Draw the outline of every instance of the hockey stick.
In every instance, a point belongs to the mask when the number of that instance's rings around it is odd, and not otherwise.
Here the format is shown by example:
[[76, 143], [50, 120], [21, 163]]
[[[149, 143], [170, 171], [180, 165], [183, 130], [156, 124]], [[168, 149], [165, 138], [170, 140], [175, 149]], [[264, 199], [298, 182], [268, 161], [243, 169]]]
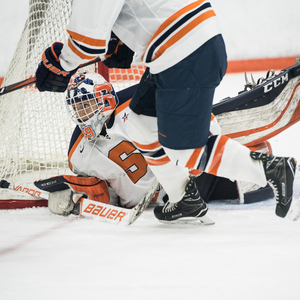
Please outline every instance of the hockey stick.
[[[159, 185], [156, 179], [155, 179], [146, 194], [134, 208], [130, 209], [115, 206], [83, 198], [76, 204], [74, 210], [70, 213], [96, 218], [110, 223], [119, 224], [126, 226], [134, 223], [148, 206], [156, 192]], [[38, 189], [34, 189], [15, 184], [11, 184], [5, 180], [0, 180], [0, 188], [8, 189], [28, 194], [37, 199], [42, 198], [48, 200], [50, 193]]]
[[156, 179], [155, 179], [146, 194], [134, 208], [130, 209], [119, 207], [114, 206], [83, 198], [82, 197], [80, 201], [80, 205], [76, 204], [76, 209], [80, 210], [79, 214], [83, 216], [96, 217], [102, 220], [107, 221], [111, 223], [126, 225], [130, 225], [134, 223], [144, 211], [148, 206], [156, 192], [159, 185]]
[[[36, 83], [36, 76], [34, 76], [29, 78], [13, 84], [9, 85], [5, 87], [1, 87], [0, 90], [0, 96], [4, 95], [6, 94], [17, 90], [33, 84]], [[97, 57], [97, 58], [84, 64], [80, 65], [80, 68], [88, 66], [96, 63], [102, 61], [100, 57]]]

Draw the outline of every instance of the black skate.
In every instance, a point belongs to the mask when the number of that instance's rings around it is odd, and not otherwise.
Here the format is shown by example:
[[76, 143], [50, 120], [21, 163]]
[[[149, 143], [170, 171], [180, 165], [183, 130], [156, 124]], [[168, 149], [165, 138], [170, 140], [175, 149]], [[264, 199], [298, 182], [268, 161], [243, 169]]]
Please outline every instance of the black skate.
[[185, 190], [185, 194], [183, 198], [179, 202], [175, 203], [168, 202], [163, 206], [159, 206], [155, 207], [154, 212], [155, 216], [160, 222], [167, 223], [184, 223], [194, 221], [199, 221], [204, 224], [208, 225], [211, 224], [215, 224], [212, 220], [207, 214], [208, 209], [206, 204], [201, 197], [197, 187], [193, 178], [187, 183]]
[[291, 157], [278, 157], [257, 152], [251, 152], [250, 155], [253, 159], [262, 161], [265, 172], [266, 178], [269, 184], [272, 188], [274, 192], [275, 199], [277, 203], [275, 212], [277, 216], [284, 218], [288, 213], [290, 209], [293, 197], [293, 185], [295, 176], [296, 166], [296, 160]]

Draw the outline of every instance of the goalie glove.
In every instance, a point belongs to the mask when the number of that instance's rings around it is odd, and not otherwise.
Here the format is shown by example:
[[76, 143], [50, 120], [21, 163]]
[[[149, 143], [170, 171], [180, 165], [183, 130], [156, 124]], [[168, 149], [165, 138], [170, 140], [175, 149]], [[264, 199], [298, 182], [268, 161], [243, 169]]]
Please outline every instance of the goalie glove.
[[133, 58], [134, 52], [124, 44], [123, 44], [117, 36], [116, 36], [112, 31], [110, 40], [108, 45], [108, 49], [106, 55], [106, 59], [102, 62], [109, 68], [130, 68]]
[[48, 207], [50, 211], [56, 214], [61, 215], [69, 215], [74, 208], [74, 204], [83, 196], [87, 197], [88, 199], [100, 202], [107, 204], [110, 202], [110, 197], [108, 189], [106, 182], [99, 179], [95, 177], [80, 177], [69, 175], [62, 175], [43, 180], [35, 181], [34, 184], [38, 189], [44, 190], [50, 193], [48, 201]]
[[63, 43], [55, 42], [51, 47], [47, 48], [44, 52], [42, 56], [42, 61], [40, 62], [36, 72], [36, 85], [37, 89], [41, 92], [45, 91], [58, 92], [64, 92], [67, 88], [69, 81], [73, 74], [75, 74], [78, 68], [69, 72], [65, 71], [61, 66], [59, 57], [63, 46]]

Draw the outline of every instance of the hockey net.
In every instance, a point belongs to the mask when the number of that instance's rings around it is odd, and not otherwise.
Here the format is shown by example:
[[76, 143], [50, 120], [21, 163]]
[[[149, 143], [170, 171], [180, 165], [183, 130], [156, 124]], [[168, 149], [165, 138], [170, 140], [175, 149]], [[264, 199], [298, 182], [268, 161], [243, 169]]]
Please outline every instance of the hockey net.
[[[70, 174], [67, 156], [70, 138], [75, 126], [70, 119], [64, 104], [65, 97], [64, 93], [52, 93], [46, 92], [40, 93], [33, 85], [5, 95], [0, 98], [0, 117], [1, 121], [0, 134], [1, 139], [0, 156], [0, 178], [12, 183], [17, 187], [23, 186], [32, 187], [35, 180], [43, 179], [62, 174]], [[55, 41], [65, 42], [67, 34], [65, 29], [71, 12], [71, 0], [60, 1], [56, 0], [30, 0], [28, 18], [8, 70], [1, 86], [6, 86], [33, 76], [40, 61], [43, 51]], [[144, 71], [143, 66], [135, 65], [130, 70], [109, 69], [109, 80], [114, 84], [116, 91], [137, 83]], [[0, 199], [24, 199], [24, 194], [0, 189]], [[98, 65], [92, 65], [87, 71], [98, 71]]]

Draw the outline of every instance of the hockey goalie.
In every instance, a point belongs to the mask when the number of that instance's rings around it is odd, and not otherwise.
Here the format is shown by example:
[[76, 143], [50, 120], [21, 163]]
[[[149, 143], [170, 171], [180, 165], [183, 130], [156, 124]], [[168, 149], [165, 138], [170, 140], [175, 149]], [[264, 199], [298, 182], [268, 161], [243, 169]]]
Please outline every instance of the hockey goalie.
[[[69, 164], [72, 171], [79, 176], [58, 176], [57, 180], [49, 179], [35, 183], [40, 188], [47, 186], [46, 191], [52, 191], [48, 206], [53, 213], [66, 215], [75, 210], [76, 204], [83, 197], [87, 197], [93, 200], [129, 208], [136, 205], [149, 188], [153, 180], [153, 176], [142, 155], [130, 140], [126, 132], [126, 122], [130, 113], [128, 106], [130, 100], [135, 91], [136, 86], [115, 93], [113, 86], [105, 81], [100, 74], [77, 74], [69, 85], [66, 100], [68, 110], [73, 121], [77, 124], [70, 142], [69, 155]], [[271, 73], [264, 79], [260, 79], [258, 83], [247, 84], [245, 90], [236, 97], [225, 99], [214, 106], [210, 130], [212, 135], [225, 134], [254, 150], [270, 154], [272, 151], [267, 139], [279, 133], [299, 120], [299, 89], [300, 75], [296, 65], [281, 72], [277, 75]], [[242, 203], [264, 200], [272, 196], [272, 190], [267, 187], [263, 188], [241, 182], [235, 182], [204, 173], [197, 172], [190, 170], [191, 176], [196, 176], [196, 182], [202, 197], [207, 202], [214, 200], [237, 200]], [[168, 199], [161, 189], [156, 195], [154, 201], [162, 201]], [[97, 199], [97, 195], [101, 195], [101, 199]], [[94, 184], [96, 189], [92, 191]]]
[[[107, 82], [101, 75], [94, 73], [80, 73], [72, 79], [68, 87], [66, 99], [67, 109], [71, 118], [77, 125], [71, 138], [68, 156], [70, 169], [79, 176], [59, 176], [35, 182], [35, 186], [50, 192], [48, 207], [54, 213], [64, 215], [74, 212], [75, 205], [82, 197], [86, 197], [90, 200], [125, 208], [132, 208], [139, 204], [141, 200], [151, 187], [155, 178], [142, 155], [128, 138], [126, 131], [126, 126], [129, 113], [128, 105], [134, 88], [125, 89], [117, 94], [111, 84]], [[158, 188], [156, 195], [152, 200], [156, 201], [164, 195], [162, 189]], [[76, 209], [81, 209], [79, 204]]]
[[[66, 102], [70, 116], [77, 125], [71, 140], [69, 152], [69, 161], [71, 170], [82, 177], [93, 176], [105, 181], [108, 186], [107, 192], [109, 203], [126, 207], [133, 207], [149, 187], [153, 176], [141, 154], [130, 140], [126, 132], [126, 122], [130, 113], [128, 106], [130, 100], [135, 91], [136, 86], [115, 93], [112, 85], [108, 83], [98, 74], [80, 74], [69, 83]], [[246, 82], [245, 90], [241, 92], [237, 97], [225, 99], [214, 106], [210, 130], [212, 135], [225, 134], [254, 150], [269, 154], [272, 153], [271, 145], [267, 140], [293, 124], [299, 120], [299, 101], [300, 97], [298, 88], [300, 81], [296, 65], [281, 72], [277, 75], [273, 72], [268, 72], [266, 78], [262, 78], [256, 83]], [[263, 200], [274, 196], [271, 187], [261, 187], [244, 182], [233, 182], [229, 180], [190, 169], [191, 176], [196, 176], [195, 180], [203, 198], [207, 202], [214, 200], [237, 200], [241, 203], [245, 203]], [[166, 200], [167, 196], [161, 190], [159, 201]]]

